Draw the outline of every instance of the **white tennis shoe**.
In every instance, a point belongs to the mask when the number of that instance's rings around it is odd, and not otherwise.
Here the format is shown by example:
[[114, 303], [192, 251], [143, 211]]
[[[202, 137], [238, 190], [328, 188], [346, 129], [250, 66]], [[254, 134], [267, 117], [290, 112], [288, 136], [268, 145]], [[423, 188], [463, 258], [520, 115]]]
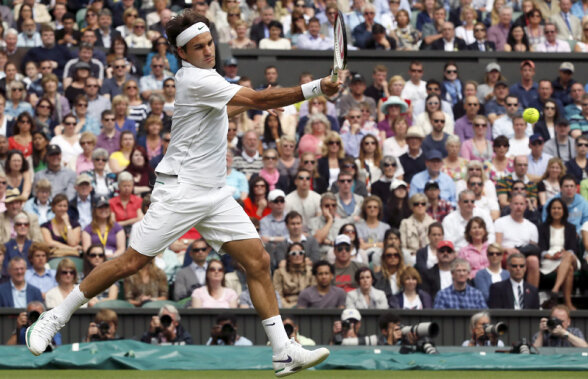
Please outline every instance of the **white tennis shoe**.
[[324, 361], [330, 354], [329, 350], [325, 348], [321, 348], [311, 351], [305, 349], [292, 338], [283, 349], [277, 354], [273, 355], [272, 359], [274, 371], [277, 377], [282, 377], [294, 374], [299, 371], [315, 366]]
[[25, 335], [26, 344], [28, 349], [36, 356], [37, 356], [43, 353], [51, 342], [56, 333], [66, 324], [61, 322], [60, 322], [56, 315], [52, 311], [42, 312], [37, 321], [27, 328]]

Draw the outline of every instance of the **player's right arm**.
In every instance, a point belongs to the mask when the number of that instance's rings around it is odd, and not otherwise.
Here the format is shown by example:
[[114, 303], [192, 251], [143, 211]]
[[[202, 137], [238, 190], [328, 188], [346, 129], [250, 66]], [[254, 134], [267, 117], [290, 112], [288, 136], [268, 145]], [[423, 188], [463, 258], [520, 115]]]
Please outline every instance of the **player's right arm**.
[[[299, 102], [305, 100], [302, 90], [300, 86], [285, 88], [269, 88], [259, 91], [255, 91], [249, 88], [244, 87], [239, 90], [227, 104], [232, 107], [244, 107], [248, 109], [266, 110], [267, 109], [278, 108]], [[330, 76], [324, 78], [320, 81], [322, 93], [327, 96], [331, 96], [338, 92], [339, 86], [342, 84], [340, 80], [332, 84]], [[230, 112], [228, 117], [231, 117]]]

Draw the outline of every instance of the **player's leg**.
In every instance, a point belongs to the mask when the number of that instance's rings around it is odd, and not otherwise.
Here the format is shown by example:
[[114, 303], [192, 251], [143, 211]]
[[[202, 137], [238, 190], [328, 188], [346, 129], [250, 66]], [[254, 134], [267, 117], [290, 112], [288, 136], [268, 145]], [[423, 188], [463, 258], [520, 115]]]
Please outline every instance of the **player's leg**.
[[95, 296], [101, 293], [117, 281], [135, 273], [154, 257], [143, 255], [129, 247], [123, 255], [98, 266], [83, 280], [80, 286], [76, 286], [73, 290], [60, 305], [49, 311], [43, 313], [35, 323], [28, 328], [25, 334], [27, 347], [33, 354], [38, 355], [44, 352], [54, 336], [65, 324], [76, 310]]

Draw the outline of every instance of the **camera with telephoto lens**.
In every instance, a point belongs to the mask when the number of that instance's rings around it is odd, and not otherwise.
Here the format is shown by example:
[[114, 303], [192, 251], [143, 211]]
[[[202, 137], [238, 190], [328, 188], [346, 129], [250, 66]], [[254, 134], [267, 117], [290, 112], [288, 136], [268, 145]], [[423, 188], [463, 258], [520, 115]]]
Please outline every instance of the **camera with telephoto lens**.
[[220, 334], [218, 338], [222, 340], [226, 345], [233, 345], [236, 339], [236, 330], [231, 323], [227, 323], [222, 326]]
[[425, 322], [414, 325], [410, 326], [402, 326], [401, 331], [403, 338], [407, 338], [411, 332], [418, 338], [435, 338], [439, 333], [439, 325], [434, 322]]
[[549, 330], [552, 331], [559, 325], [563, 325], [563, 321], [555, 317], [550, 317], [547, 321], [546, 323]]
[[38, 319], [40, 315], [41, 314], [37, 311], [33, 310], [34, 311], [30, 311], [27, 315], [28, 325], [29, 326], [36, 322]]
[[501, 322], [499, 322], [495, 324], [484, 324], [483, 327], [484, 332], [486, 337], [488, 338], [493, 337], [500, 336], [504, 334], [508, 331], [508, 327], [505, 323]]
[[163, 328], [166, 329], [171, 325], [173, 320], [172, 319], [170, 315], [162, 315], [160, 318], [160, 322]]
[[98, 328], [98, 333], [94, 334], [89, 337], [90, 341], [94, 342], [95, 341], [105, 341], [109, 339], [108, 334], [110, 330], [110, 324], [107, 322], [101, 322], [97, 324], [96, 323], [97, 330]]
[[347, 331], [351, 329], [353, 324], [354, 326], [355, 324], [355, 320], [343, 320], [342, 323], [342, 329], [343, 331]]

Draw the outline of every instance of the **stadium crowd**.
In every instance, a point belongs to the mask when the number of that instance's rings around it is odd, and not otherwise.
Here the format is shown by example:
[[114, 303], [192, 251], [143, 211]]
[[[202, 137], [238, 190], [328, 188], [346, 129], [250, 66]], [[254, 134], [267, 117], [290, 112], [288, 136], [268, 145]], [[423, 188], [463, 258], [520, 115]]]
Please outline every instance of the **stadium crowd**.
[[[483, 83], [460, 80], [458, 63], [447, 62], [441, 75], [426, 71], [423, 63], [412, 61], [405, 76], [375, 65], [370, 84], [362, 74], [343, 71], [344, 86], [334, 98], [319, 97], [270, 113], [250, 110], [228, 122], [227, 185], [256, 225], [271, 259], [274, 285], [282, 308], [413, 309], [550, 309], [563, 301], [565, 313], [575, 309], [572, 295], [586, 291], [588, 259], [588, 93], [573, 77], [576, 66], [563, 61], [553, 79], [537, 78], [533, 60], [520, 62], [520, 81], [506, 81], [497, 62], [486, 65]], [[175, 89], [174, 74], [181, 65], [166, 41], [165, 23], [186, 5], [181, 1], [46, 1], [22, 0], [12, 9], [0, 5], [0, 188], [0, 307], [55, 307], [94, 267], [123, 253], [132, 229], [148, 210], [157, 167], [171, 139]], [[421, 1], [396, 0], [367, 2], [303, 1], [194, 1], [191, 8], [211, 19], [214, 39], [235, 49], [331, 49], [332, 27], [337, 7], [345, 14], [351, 49], [582, 52], [588, 47], [588, 3], [584, 1]], [[88, 302], [90, 308], [102, 301], [122, 299], [137, 307], [153, 301], [172, 300], [184, 308], [251, 308], [252, 304], [242, 271], [227, 255], [218, 255], [193, 228], [137, 273]], [[239, 61], [230, 57], [218, 65], [227, 81], [254, 88], [279, 87], [279, 70], [273, 66], [264, 67], [265, 82], [258, 85], [239, 72]], [[161, 310], [143, 339], [151, 342], [165, 311], [173, 320], [166, 339], [187, 339], [176, 309]], [[520, 114], [528, 106], [540, 110], [540, 120], [530, 125]], [[143, 65], [131, 48], [152, 48]], [[234, 319], [217, 319], [217, 330], [228, 321], [236, 331]], [[302, 73], [300, 83], [312, 81], [312, 74]], [[395, 330], [384, 323], [387, 337]]]

